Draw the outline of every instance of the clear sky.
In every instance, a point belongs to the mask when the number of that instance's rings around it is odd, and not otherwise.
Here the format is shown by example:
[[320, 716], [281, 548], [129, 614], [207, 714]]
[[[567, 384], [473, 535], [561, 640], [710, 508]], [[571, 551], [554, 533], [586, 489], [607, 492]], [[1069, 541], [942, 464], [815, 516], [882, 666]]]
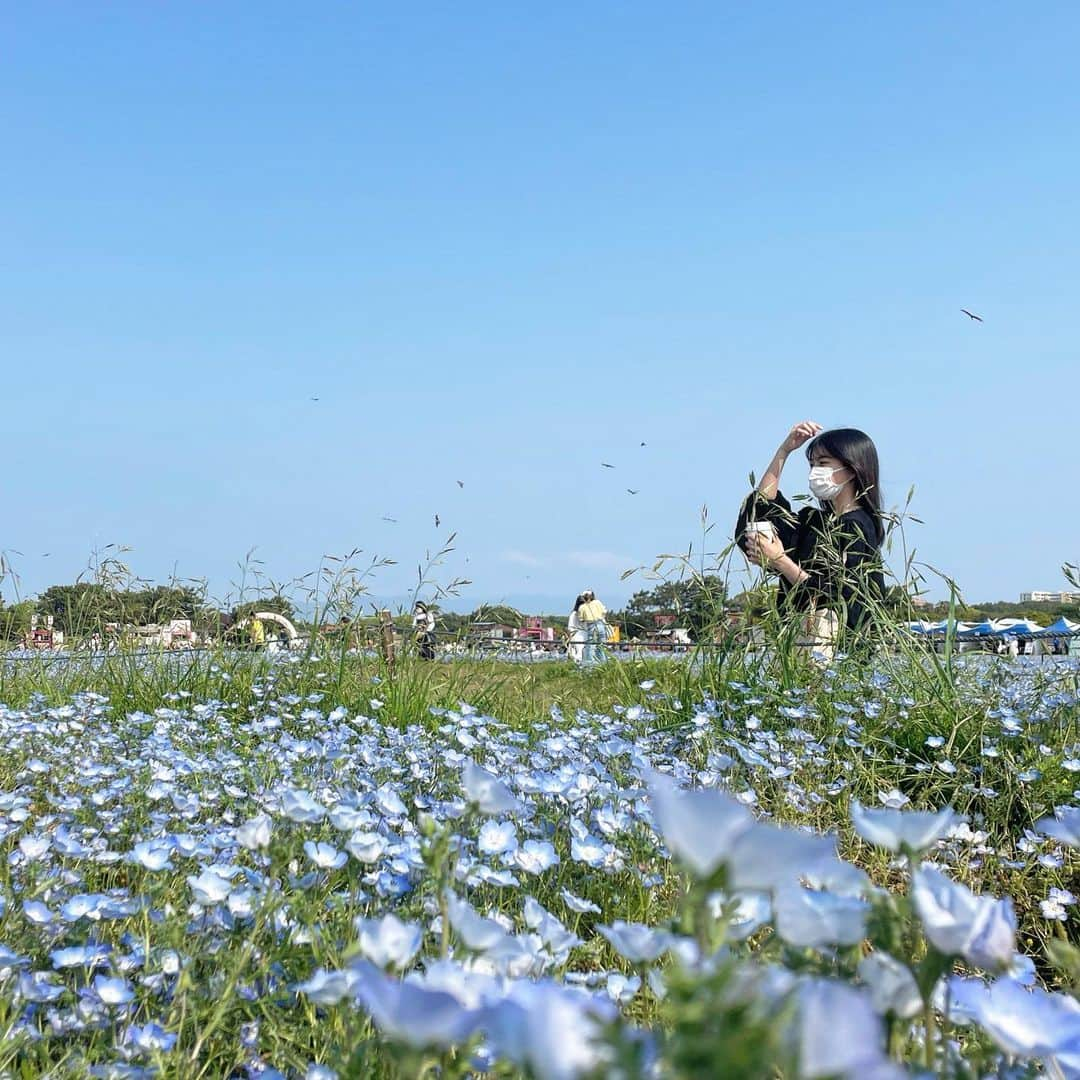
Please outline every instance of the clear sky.
[[[268, 575], [286, 580], [354, 547], [401, 560], [375, 582], [384, 595], [405, 591], [425, 550], [456, 529], [458, 549], [440, 573], [474, 578], [466, 598], [565, 608], [583, 586], [621, 600], [620, 571], [699, 540], [698, 509], [707, 503], [720, 544], [748, 482], [796, 419], [862, 427], [877, 440], [890, 505], [915, 492], [909, 539], [921, 558], [955, 575], [971, 599], [1015, 598], [1022, 588], [1063, 588], [1060, 565], [1080, 555], [1075, 478], [1080, 275], [1079, 7], [1069, 3], [545, 3], [73, 3], [9, 5], [0, 30], [0, 337], [4, 377], [4, 547], [30, 592], [74, 578], [96, 546], [130, 544], [129, 564], [144, 577], [205, 576], [220, 596], [252, 547]], [[785, 487], [806, 487], [801, 460]]]

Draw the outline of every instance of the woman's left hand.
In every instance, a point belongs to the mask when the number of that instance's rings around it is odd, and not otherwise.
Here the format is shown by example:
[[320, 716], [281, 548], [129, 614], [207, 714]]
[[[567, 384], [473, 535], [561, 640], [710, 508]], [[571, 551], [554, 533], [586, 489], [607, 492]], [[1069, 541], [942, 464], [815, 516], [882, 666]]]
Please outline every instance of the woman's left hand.
[[749, 533], [746, 537], [746, 555], [752, 561], [772, 565], [786, 554], [783, 544], [776, 534], [766, 536], [759, 533]]

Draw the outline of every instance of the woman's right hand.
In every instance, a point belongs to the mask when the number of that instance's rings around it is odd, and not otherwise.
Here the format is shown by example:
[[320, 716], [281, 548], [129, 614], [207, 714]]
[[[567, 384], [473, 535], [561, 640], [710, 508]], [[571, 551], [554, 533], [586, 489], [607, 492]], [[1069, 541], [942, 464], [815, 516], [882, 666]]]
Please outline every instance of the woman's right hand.
[[819, 434], [823, 429], [821, 425], [814, 421], [806, 420], [795, 424], [780, 447], [782, 451], [789, 454], [803, 446], [807, 442]]

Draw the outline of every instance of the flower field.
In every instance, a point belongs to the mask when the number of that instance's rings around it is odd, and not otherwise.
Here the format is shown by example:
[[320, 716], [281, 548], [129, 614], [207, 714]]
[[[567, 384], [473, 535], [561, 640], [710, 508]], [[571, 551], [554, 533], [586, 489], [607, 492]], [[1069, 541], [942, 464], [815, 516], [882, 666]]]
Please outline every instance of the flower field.
[[198, 1077], [705, 1076], [859, 1077], [1080, 1075], [1076, 896], [1080, 746], [1076, 665], [951, 658], [945, 664], [895, 656], [873, 668], [841, 664], [827, 671], [742, 657], [682, 663], [631, 662], [580, 673], [567, 665], [403, 664], [395, 673], [359, 656], [243, 657], [221, 654], [192, 662], [108, 662], [79, 670], [7, 669], [0, 686], [0, 823], [6, 855], [0, 889], [0, 1076]]

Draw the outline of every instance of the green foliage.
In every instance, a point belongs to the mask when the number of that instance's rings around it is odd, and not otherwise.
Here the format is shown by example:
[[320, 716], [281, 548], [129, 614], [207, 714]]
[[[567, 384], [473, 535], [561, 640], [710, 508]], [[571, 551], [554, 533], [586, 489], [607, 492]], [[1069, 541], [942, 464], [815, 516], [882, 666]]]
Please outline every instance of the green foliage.
[[677, 616], [677, 625], [689, 629], [695, 638], [722, 622], [726, 598], [726, 589], [723, 579], [716, 575], [706, 574], [661, 583], [653, 588], [636, 592], [622, 611], [612, 613], [611, 620], [620, 624], [626, 637], [639, 637], [656, 629], [656, 616], [670, 614]]

